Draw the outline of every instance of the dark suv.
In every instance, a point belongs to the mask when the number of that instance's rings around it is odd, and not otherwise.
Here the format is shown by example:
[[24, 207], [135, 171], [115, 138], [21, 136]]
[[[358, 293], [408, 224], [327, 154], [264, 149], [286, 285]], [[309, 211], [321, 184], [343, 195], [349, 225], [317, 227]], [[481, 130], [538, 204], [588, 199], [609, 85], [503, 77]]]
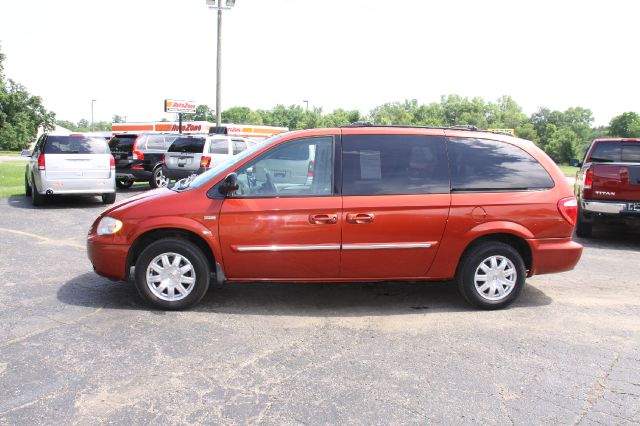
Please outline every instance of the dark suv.
[[137, 181], [148, 181], [152, 188], [165, 187], [168, 183], [168, 179], [163, 175], [162, 165], [163, 155], [179, 135], [166, 133], [126, 133], [124, 134], [115, 134], [109, 142], [110, 148], [116, 162], [116, 184], [118, 188], [127, 188]]

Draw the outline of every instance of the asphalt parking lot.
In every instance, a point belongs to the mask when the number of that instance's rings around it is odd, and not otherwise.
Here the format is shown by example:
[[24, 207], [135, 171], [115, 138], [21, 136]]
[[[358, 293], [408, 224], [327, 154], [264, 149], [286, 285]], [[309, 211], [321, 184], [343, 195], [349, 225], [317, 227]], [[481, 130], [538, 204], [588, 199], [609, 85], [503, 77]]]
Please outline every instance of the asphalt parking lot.
[[[27, 197], [0, 198], [0, 413], [0, 424], [93, 424], [99, 422], [131, 424], [200, 423], [241, 424], [427, 424], [635, 424], [640, 420], [640, 233], [608, 227], [585, 242], [584, 256], [575, 271], [530, 278], [520, 300], [509, 309], [492, 313], [468, 308], [450, 283], [320, 284], [239, 284], [213, 288], [197, 308], [184, 312], [160, 312], [144, 307], [131, 283], [114, 283], [94, 274], [85, 252], [85, 236], [91, 222], [104, 208], [97, 198], [61, 198], [41, 208], [33, 208]], [[119, 198], [137, 193], [124, 191]]]

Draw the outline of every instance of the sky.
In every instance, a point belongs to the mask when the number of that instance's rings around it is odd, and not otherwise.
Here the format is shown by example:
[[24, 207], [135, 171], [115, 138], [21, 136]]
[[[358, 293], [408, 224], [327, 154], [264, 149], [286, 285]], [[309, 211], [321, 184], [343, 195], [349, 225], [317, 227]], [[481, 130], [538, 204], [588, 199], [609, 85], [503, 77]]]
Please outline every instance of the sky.
[[[452, 94], [495, 101], [500, 95], [511, 95], [529, 115], [542, 106], [562, 110], [575, 105], [592, 109], [596, 125], [606, 125], [612, 117], [626, 111], [640, 112], [640, 66], [638, 22], [640, 7], [639, 0], [439, 0], [237, 0], [234, 9], [224, 12], [222, 28], [222, 110], [235, 106], [268, 109], [278, 104], [320, 107], [327, 113], [336, 108], [357, 109], [364, 113], [383, 103], [415, 98], [421, 103], [439, 102], [441, 95]], [[0, 48], [5, 55], [5, 75], [25, 85], [31, 93], [41, 96], [46, 107], [56, 113], [58, 119], [76, 121], [91, 118], [91, 99], [95, 99], [93, 119], [109, 121], [116, 114], [127, 117], [127, 121], [174, 119], [163, 111], [163, 99], [172, 98], [215, 106], [216, 15], [202, 0], [0, 0]]]

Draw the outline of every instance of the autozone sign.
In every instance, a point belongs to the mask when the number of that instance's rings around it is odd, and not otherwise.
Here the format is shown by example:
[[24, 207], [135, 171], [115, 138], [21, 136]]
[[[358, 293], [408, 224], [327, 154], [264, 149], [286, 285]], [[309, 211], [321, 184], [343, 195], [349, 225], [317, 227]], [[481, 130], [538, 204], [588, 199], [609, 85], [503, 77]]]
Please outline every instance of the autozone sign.
[[165, 99], [164, 104], [164, 111], [171, 113], [196, 113], [196, 105], [194, 102], [177, 100]]

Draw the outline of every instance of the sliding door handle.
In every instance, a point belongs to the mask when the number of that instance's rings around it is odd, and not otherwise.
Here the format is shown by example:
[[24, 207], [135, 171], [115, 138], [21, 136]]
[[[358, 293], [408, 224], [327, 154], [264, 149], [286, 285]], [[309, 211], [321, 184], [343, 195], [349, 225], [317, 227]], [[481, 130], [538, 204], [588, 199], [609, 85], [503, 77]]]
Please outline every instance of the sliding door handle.
[[368, 213], [348, 213], [346, 219], [347, 223], [358, 224], [363, 224], [372, 223], [374, 220], [374, 214]]

